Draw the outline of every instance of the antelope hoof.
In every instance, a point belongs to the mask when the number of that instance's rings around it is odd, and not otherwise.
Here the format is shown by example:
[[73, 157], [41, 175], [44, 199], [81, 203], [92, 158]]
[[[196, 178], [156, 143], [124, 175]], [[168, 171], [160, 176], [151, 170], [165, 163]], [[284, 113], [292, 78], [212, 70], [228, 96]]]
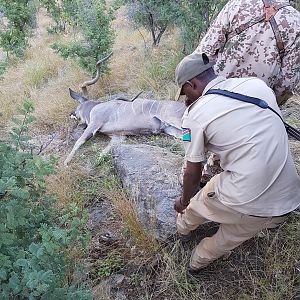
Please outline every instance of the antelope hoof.
[[63, 164], [64, 164], [65, 168], [66, 166], [67, 168], [70, 161], [70, 159], [66, 159]]

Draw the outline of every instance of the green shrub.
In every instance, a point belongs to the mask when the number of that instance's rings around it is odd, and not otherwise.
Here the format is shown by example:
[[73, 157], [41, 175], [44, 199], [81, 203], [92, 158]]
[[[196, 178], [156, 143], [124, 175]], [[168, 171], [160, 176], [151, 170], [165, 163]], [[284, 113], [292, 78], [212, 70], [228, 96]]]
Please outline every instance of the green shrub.
[[2, 79], [6, 69], [7, 68], [9, 64], [9, 60], [7, 59], [3, 59], [5, 60], [0, 61], [0, 80]]
[[182, 42], [184, 46], [184, 53], [187, 54], [193, 52], [198, 45], [202, 37], [208, 29], [211, 23], [218, 13], [220, 11], [227, 1], [225, 0], [181, 0], [178, 9], [178, 16], [175, 21], [180, 30]]
[[63, 0], [59, 1], [47, 0], [40, 0], [40, 3], [46, 8], [48, 15], [52, 18], [55, 23], [55, 25], [48, 28], [47, 29], [50, 34], [58, 33], [67, 31], [66, 30], [66, 25], [68, 24], [72, 25], [74, 21], [74, 18], [72, 17], [76, 11], [77, 7], [77, 5], [76, 1], [72, 0]]
[[7, 299], [76, 299], [91, 299], [88, 291], [79, 287], [70, 287], [71, 276], [73, 272], [74, 262], [72, 258], [87, 245], [88, 237], [86, 226], [87, 220], [87, 213], [81, 210], [74, 204], [62, 210], [58, 210], [55, 206], [55, 198], [46, 195], [45, 177], [54, 172], [54, 158], [49, 161], [44, 160], [35, 152], [34, 148], [29, 142], [29, 125], [34, 120], [32, 116], [33, 106], [30, 101], [25, 101], [19, 117], [14, 118], [15, 127], [10, 131], [10, 138], [0, 141], [0, 299]]
[[73, 58], [77, 59], [80, 65], [91, 73], [94, 73], [97, 61], [105, 56], [111, 51], [114, 39], [114, 33], [111, 27], [111, 23], [113, 19], [113, 11], [108, 9], [105, 0], [77, 0], [77, 6], [69, 16], [72, 20], [72, 23], [82, 36], [82, 38], [79, 38], [67, 44], [59, 43], [52, 44], [52, 48], [58, 52], [63, 58]]
[[[138, 27], [144, 27], [151, 32], [154, 47], [160, 43], [162, 36], [168, 28], [176, 26], [180, 30], [182, 42], [184, 46], [183, 52], [187, 54], [193, 51], [198, 44], [202, 35], [206, 32], [212, 21], [226, 2], [226, 0], [181, 0], [177, 1], [147, 0], [123, 0], [128, 6], [128, 15], [130, 20]], [[121, 0], [116, 0], [114, 1], [118, 2]]]
[[36, 24], [36, 2], [32, 0], [0, 0], [0, 10], [4, 15], [7, 19], [8, 24], [2, 28], [0, 28], [0, 46], [7, 54], [7, 55], [11, 53], [17, 56], [22, 56], [26, 47], [28, 46], [28, 39], [31, 34], [31, 30]]
[[174, 25], [174, 21], [177, 16], [178, 5], [177, 1], [149, 0], [124, 0], [124, 2], [128, 4], [128, 11], [129, 19], [138, 27], [142, 26], [143, 27], [150, 31], [152, 38], [153, 46], [157, 46], [160, 42], [163, 35], [168, 27]]
[[119, 271], [124, 263], [122, 258], [121, 255], [115, 254], [109, 254], [106, 258], [102, 258], [97, 261], [96, 264], [95, 269], [96, 267], [96, 277], [102, 278], [106, 278], [113, 274], [115, 272]]

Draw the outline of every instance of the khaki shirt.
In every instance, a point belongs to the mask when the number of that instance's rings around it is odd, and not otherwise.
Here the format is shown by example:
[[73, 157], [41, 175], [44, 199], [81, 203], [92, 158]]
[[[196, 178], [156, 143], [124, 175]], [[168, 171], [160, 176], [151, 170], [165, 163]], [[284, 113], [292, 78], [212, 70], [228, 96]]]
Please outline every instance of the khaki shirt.
[[[273, 31], [269, 22], [262, 21], [252, 26], [239, 34], [234, 33], [238, 27], [263, 15], [264, 13], [262, 0], [231, 0], [225, 6], [211, 26], [198, 47], [195, 52], [205, 53], [212, 59], [216, 60], [215, 70], [217, 74], [228, 78], [235, 77], [246, 77], [255, 76], [263, 80], [270, 87], [274, 90], [279, 104], [283, 103], [291, 94], [292, 89], [299, 83], [300, 77], [300, 13], [291, 6], [287, 6], [280, 9], [275, 16], [285, 49], [285, 54], [281, 62], [276, 42]], [[271, 2], [278, 5], [289, 2], [283, 0], [274, 0]]]
[[[187, 160], [191, 162], [205, 162], [205, 152], [209, 151], [220, 156], [220, 164], [223, 170], [216, 184], [215, 191], [218, 198], [223, 204], [241, 213], [259, 216], [280, 216], [297, 208], [300, 204], [300, 180], [294, 165], [289, 148], [287, 135], [284, 125], [278, 116], [268, 109], [263, 109], [253, 104], [245, 103], [241, 101], [218, 95], [205, 95], [188, 107], [183, 116], [183, 127], [191, 140], [184, 142]], [[271, 107], [280, 114], [273, 91], [261, 80], [257, 78], [238, 78], [226, 79], [222, 77], [218, 77], [208, 84], [203, 94], [210, 89], [223, 89], [262, 99]]]

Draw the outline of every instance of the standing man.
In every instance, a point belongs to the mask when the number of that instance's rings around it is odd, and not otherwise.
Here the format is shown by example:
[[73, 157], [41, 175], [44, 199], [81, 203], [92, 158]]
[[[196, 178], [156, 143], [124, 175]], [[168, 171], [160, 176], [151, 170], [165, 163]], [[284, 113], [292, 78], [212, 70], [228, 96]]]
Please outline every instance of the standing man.
[[221, 11], [202, 40], [195, 52], [200, 53], [206, 53], [208, 57], [216, 62], [214, 69], [216, 74], [225, 76], [226, 78], [255, 76], [261, 79], [270, 87], [274, 90], [279, 105], [283, 104], [292, 95], [292, 91], [300, 81], [300, 13], [290, 5], [289, 0], [230, 0]]
[[[183, 116], [183, 138], [187, 162], [183, 180], [183, 193], [181, 198], [176, 201], [174, 208], [178, 212], [177, 221], [177, 229], [181, 239], [186, 240], [190, 237], [190, 233], [203, 223], [208, 220], [220, 223], [219, 231], [211, 237], [203, 239], [193, 251], [191, 256], [189, 268], [191, 273], [197, 272], [211, 262], [227, 253], [265, 228], [272, 228], [284, 221], [286, 216], [300, 205], [300, 180], [298, 176], [290, 153], [287, 134], [281, 119], [269, 109], [263, 109], [255, 105], [228, 98], [224, 96], [211, 94], [205, 95], [210, 89], [221, 89], [262, 99], [266, 101], [270, 107], [280, 114], [273, 91], [261, 80], [257, 78], [236, 78], [226, 79], [220, 76], [216, 76], [206, 55], [194, 53], [182, 59], [176, 69], [176, 81], [180, 88], [178, 95], [185, 95], [188, 107]], [[202, 190], [198, 192], [206, 150], [219, 155], [223, 172], [213, 177]]]

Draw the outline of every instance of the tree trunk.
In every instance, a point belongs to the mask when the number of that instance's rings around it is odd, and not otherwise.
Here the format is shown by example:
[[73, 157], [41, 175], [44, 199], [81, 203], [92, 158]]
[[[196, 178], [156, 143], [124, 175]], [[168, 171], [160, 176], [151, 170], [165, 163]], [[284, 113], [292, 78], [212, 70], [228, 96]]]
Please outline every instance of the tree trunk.
[[153, 42], [153, 46], [156, 46], [156, 40], [155, 29], [153, 17], [152, 13], [148, 12], [148, 15], [149, 25], [152, 37]]
[[153, 45], [157, 46], [160, 42], [162, 36], [165, 31], [166, 31], [167, 25], [165, 25], [165, 26], [161, 28], [156, 38], [155, 44]]

